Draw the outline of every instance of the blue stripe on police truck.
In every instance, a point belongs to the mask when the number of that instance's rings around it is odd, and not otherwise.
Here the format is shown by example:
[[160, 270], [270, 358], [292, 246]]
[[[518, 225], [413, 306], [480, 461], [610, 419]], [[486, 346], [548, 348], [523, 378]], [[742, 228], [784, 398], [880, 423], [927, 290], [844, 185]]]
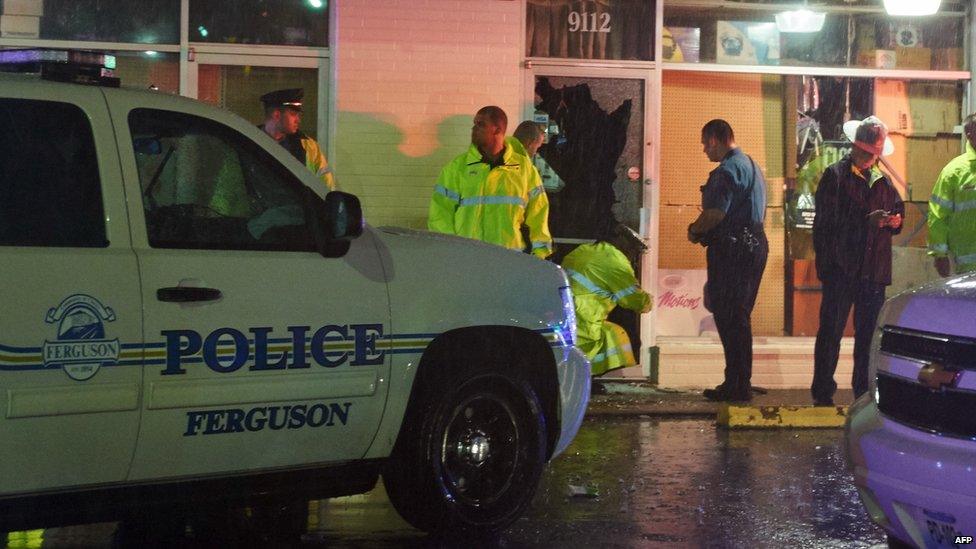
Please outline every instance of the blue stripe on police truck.
[[[167, 340], [145, 343], [121, 343], [121, 355], [117, 362], [101, 367], [148, 366], [164, 366], [162, 375], [177, 375], [185, 373], [184, 366], [204, 364], [219, 373], [231, 373], [249, 364], [249, 370], [272, 370], [308, 368], [314, 365], [332, 368], [347, 364], [351, 366], [378, 364], [382, 362], [386, 354], [422, 354], [439, 333], [383, 334], [381, 324], [359, 324], [355, 325], [327, 325], [314, 331], [304, 326], [286, 328], [293, 337], [269, 337], [272, 328], [250, 328], [247, 333], [231, 328], [223, 328], [213, 331], [205, 337], [193, 330], [169, 330], [161, 332]], [[0, 343], [0, 372], [58, 370], [58, 365], [44, 362], [42, 347], [16, 347]], [[571, 343], [562, 341], [555, 328], [535, 329], [552, 347], [564, 347]], [[297, 359], [296, 349], [302, 349], [301, 358]]]

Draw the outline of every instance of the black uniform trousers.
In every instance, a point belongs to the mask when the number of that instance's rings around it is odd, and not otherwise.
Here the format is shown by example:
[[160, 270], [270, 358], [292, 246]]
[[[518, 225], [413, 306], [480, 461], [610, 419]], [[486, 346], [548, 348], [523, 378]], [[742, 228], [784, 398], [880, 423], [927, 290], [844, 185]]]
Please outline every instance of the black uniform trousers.
[[885, 300], [885, 285], [869, 281], [839, 276], [832, 276], [823, 281], [823, 292], [820, 310], [820, 322], [815, 345], [815, 368], [811, 392], [815, 402], [831, 402], [837, 386], [834, 376], [839, 356], [840, 343], [850, 310], [853, 304], [855, 332], [854, 363], [852, 383], [856, 398], [868, 391], [868, 366], [871, 342], [878, 316]]
[[745, 399], [751, 396], [752, 346], [751, 316], [768, 256], [768, 241], [761, 227], [755, 230], [737, 231], [710, 244], [706, 253], [708, 278], [706, 294], [709, 310], [713, 313], [715, 322], [723, 347], [725, 359], [725, 380], [720, 387], [730, 396]]

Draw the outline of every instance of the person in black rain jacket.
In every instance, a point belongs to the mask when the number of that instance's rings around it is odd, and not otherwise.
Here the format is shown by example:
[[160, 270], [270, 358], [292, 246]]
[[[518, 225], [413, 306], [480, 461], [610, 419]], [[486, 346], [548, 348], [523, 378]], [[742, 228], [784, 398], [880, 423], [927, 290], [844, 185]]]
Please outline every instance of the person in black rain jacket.
[[815, 367], [811, 392], [815, 405], [831, 406], [837, 385], [833, 378], [839, 355], [840, 343], [850, 310], [853, 304], [855, 329], [853, 388], [856, 397], [867, 392], [869, 349], [877, 318], [885, 298], [885, 287], [891, 284], [892, 254], [892, 236], [900, 232], [905, 207], [896, 189], [876, 165], [880, 157], [894, 151], [885, 126], [878, 118], [872, 116], [862, 120], [845, 123], [844, 132], [853, 143], [852, 152], [826, 169], [820, 181], [815, 196], [816, 213], [813, 230], [817, 274], [823, 288], [819, 326], [815, 346]]

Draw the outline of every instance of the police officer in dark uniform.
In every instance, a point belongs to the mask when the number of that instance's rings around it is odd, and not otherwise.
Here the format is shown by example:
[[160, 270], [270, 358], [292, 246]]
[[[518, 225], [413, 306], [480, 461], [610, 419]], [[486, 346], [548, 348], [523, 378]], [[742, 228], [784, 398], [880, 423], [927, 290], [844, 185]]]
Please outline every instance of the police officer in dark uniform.
[[751, 399], [752, 347], [751, 315], [768, 255], [768, 243], [763, 227], [766, 204], [766, 189], [763, 175], [756, 163], [735, 144], [733, 130], [725, 120], [710, 120], [703, 128], [701, 140], [704, 152], [710, 161], [721, 163], [709, 175], [707, 183], [702, 188], [702, 213], [688, 228], [688, 240], [706, 246], [708, 281], [705, 288], [706, 305], [713, 315], [723, 346], [726, 366], [724, 382], [714, 389], [707, 389], [702, 393], [707, 399], [715, 401], [747, 401]]
[[265, 120], [259, 127], [278, 142], [322, 181], [330, 192], [336, 188], [333, 173], [324, 154], [316, 141], [299, 130], [302, 111], [303, 90], [300, 88], [279, 90], [268, 93], [260, 97], [265, 109]]

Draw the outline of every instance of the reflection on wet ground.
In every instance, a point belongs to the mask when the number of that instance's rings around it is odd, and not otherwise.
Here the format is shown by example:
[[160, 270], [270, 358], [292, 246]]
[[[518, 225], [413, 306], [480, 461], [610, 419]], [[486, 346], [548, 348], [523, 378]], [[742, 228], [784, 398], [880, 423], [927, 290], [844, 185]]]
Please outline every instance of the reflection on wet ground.
[[[548, 468], [529, 512], [498, 539], [479, 544], [434, 541], [404, 524], [389, 504], [381, 486], [365, 495], [311, 502], [308, 534], [303, 538], [302, 547], [446, 547], [450, 546], [547, 547], [867, 547], [883, 543], [883, 533], [871, 524], [859, 502], [844, 463], [841, 430], [768, 430], [732, 431], [717, 429], [711, 421], [613, 418], [586, 421], [573, 445]], [[101, 524], [13, 534], [7, 547], [49, 547], [110, 546], [113, 524]], [[221, 540], [211, 540], [199, 547], [222, 547]]]

